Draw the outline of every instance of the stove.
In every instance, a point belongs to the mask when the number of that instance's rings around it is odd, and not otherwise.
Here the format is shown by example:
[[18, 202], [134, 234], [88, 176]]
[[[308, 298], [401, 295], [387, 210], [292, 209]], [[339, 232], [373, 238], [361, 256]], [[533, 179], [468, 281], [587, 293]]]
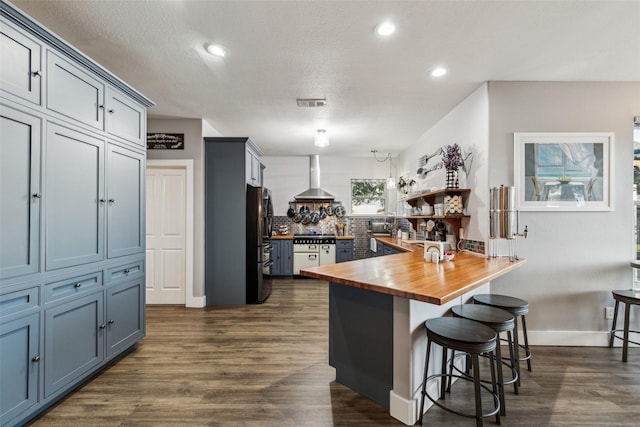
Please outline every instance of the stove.
[[293, 240], [293, 244], [336, 244], [336, 238], [335, 234], [294, 234]]
[[294, 275], [299, 275], [300, 269], [330, 264], [335, 264], [335, 248], [336, 238], [334, 234], [325, 235], [299, 234], [295, 234], [293, 240], [294, 264]]

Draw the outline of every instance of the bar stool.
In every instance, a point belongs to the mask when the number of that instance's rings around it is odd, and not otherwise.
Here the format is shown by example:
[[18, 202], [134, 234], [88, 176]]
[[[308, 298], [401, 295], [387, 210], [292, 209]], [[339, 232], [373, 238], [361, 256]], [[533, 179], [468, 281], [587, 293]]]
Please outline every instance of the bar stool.
[[[495, 307], [509, 312], [515, 317], [514, 330], [514, 340], [516, 352], [516, 367], [518, 374], [518, 385], [520, 385], [521, 372], [520, 369], [520, 361], [526, 361], [528, 371], [532, 371], [531, 364], [531, 360], [532, 356], [528, 341], [525, 316], [529, 310], [529, 306], [528, 302], [522, 299], [505, 295], [491, 294], [480, 294], [473, 296], [474, 304], [480, 304]], [[518, 316], [521, 320], [524, 340], [524, 345], [519, 345], [518, 328]], [[520, 358], [520, 348], [525, 349], [525, 356]]]
[[[496, 416], [496, 422], [500, 425], [500, 401], [497, 392], [497, 387], [495, 375], [494, 356], [497, 340], [497, 336], [493, 329], [479, 323], [467, 319], [450, 317], [443, 317], [426, 320], [425, 325], [427, 340], [427, 344], [420, 410], [419, 423], [422, 425], [425, 397], [442, 409], [455, 414], [476, 419], [477, 427], [482, 427], [484, 417]], [[427, 392], [427, 382], [432, 379], [441, 378], [439, 399], [445, 399], [445, 389], [447, 377], [454, 377], [474, 382], [475, 404], [475, 414], [465, 413], [446, 406], [430, 396]], [[447, 372], [447, 353], [449, 349], [470, 354], [472, 362], [473, 372], [472, 378]], [[441, 374], [428, 375], [428, 371], [432, 342], [441, 346], [443, 350]], [[489, 354], [492, 389], [481, 383], [479, 368], [479, 354]], [[482, 413], [481, 388], [491, 392], [495, 407], [487, 413]]]
[[[629, 333], [640, 333], [640, 331], [629, 330], [629, 325], [630, 309], [631, 305], [640, 305], [640, 291], [628, 290], [615, 290], [611, 292], [616, 302], [615, 303], [614, 313], [612, 327], [610, 333], [609, 347], [612, 348], [614, 337], [623, 340], [623, 350], [622, 361], [627, 363], [628, 345], [630, 342], [637, 345], [640, 345], [640, 343], [629, 340]], [[617, 317], [619, 305], [620, 301], [625, 304], [624, 329], [616, 329]], [[623, 338], [615, 334], [620, 331], [624, 331]]]
[[[518, 375], [515, 360], [515, 352], [514, 343], [512, 339], [511, 332], [514, 328], [515, 319], [512, 314], [504, 310], [493, 307], [476, 304], [464, 304], [451, 307], [454, 316], [467, 319], [481, 323], [489, 327], [495, 331], [499, 337], [501, 332], [507, 332], [507, 340], [509, 352], [509, 358], [510, 362], [508, 364], [503, 361], [500, 343], [498, 341], [496, 347], [497, 369], [497, 379], [500, 401], [501, 415], [506, 415], [506, 406], [504, 392], [504, 386], [508, 384], [514, 384], [514, 391], [518, 395]], [[504, 380], [503, 375], [503, 363], [510, 367], [512, 375], [510, 380]], [[450, 372], [453, 368], [453, 364], [455, 355], [455, 351], [450, 361]]]

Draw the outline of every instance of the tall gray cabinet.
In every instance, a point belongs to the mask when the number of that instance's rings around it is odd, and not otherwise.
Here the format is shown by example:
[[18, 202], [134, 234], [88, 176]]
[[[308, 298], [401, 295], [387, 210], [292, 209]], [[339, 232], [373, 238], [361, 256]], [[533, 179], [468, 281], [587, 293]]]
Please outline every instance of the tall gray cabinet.
[[145, 249], [144, 198], [146, 109], [152, 102], [31, 19], [11, 4], [0, 1], [0, 425], [9, 426], [22, 424], [50, 406], [103, 367], [136, 345], [145, 333], [144, 283]]

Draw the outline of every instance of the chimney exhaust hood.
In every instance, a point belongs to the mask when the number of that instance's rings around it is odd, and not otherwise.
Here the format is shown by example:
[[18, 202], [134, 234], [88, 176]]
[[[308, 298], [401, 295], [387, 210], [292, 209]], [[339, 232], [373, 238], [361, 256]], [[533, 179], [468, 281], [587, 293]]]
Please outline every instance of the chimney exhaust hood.
[[320, 188], [320, 174], [319, 155], [310, 155], [309, 160], [310, 160], [309, 175], [309, 189], [293, 197], [297, 201], [334, 201], [334, 196]]

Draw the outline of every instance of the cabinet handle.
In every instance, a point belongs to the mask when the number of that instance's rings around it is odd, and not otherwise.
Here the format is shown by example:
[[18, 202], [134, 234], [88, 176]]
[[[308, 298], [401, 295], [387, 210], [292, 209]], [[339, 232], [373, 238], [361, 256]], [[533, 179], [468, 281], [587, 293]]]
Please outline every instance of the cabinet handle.
[[41, 193], [37, 192], [39, 193], [35, 193], [31, 196], [34, 198], [40, 199], [42, 197]]
[[112, 319], [108, 321], [108, 325], [109, 323], [110, 325], [115, 323], [116, 322]]
[[116, 111], [114, 109], [110, 109], [109, 108], [108, 113], [112, 114]]
[[106, 327], [106, 325], [105, 324], [101, 324], [99, 327], [99, 329], [105, 329]]
[[113, 198], [111, 198], [107, 201], [110, 203], [114, 203], [115, 201], [115, 199]]
[[32, 75], [35, 77], [42, 77], [42, 73], [41, 70], [37, 70], [37, 71], [32, 72]]
[[129, 274], [130, 270], [129, 269], [125, 269], [124, 272], [124, 274]]
[[83, 285], [81, 283], [75, 283], [74, 288], [79, 288]]
[[32, 362], [38, 362], [40, 361], [40, 357], [41, 356], [37, 355], [32, 358]]

